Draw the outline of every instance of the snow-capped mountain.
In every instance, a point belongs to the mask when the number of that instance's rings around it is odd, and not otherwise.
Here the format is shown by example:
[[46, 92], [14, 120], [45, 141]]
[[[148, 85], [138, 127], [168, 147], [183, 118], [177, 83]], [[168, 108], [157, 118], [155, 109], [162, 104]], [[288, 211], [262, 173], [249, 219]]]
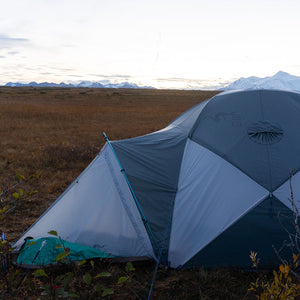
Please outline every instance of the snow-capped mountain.
[[147, 86], [139, 86], [136, 84], [127, 82], [117, 83], [103, 83], [88, 81], [82, 81], [78, 83], [63, 83], [65, 82], [58, 83], [54, 83], [44, 82], [40, 83], [34, 82], [27, 83], [13, 82], [9, 82], [5, 84], [5, 86], [16, 87], [22, 87], [26, 86], [37, 87], [75, 87], [96, 88], [123, 88], [144, 89], [153, 89], [153, 87]]
[[246, 78], [241, 78], [235, 81], [227, 86], [226, 86], [221, 90], [229, 90], [252, 89], [276, 89], [293, 90], [300, 91], [300, 77], [294, 76], [282, 71], [280, 71], [273, 76], [261, 78], [253, 76]]

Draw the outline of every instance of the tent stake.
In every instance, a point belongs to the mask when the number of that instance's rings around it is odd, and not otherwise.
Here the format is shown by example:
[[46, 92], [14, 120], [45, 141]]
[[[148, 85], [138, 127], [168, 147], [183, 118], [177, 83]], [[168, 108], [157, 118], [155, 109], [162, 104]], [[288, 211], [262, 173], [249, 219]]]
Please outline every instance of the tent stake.
[[159, 256], [159, 257], [156, 263], [155, 268], [152, 279], [150, 289], [148, 295], [148, 300], [152, 299], [151, 298], [151, 296], [154, 285], [157, 273], [160, 260], [161, 260], [162, 250], [163, 249], [160, 249]]

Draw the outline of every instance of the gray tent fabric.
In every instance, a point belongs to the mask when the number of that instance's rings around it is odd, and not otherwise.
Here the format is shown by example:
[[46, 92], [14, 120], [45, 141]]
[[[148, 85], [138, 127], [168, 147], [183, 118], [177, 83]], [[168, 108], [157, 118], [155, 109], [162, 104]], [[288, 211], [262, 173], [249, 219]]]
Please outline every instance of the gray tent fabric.
[[[223, 233], [219, 236], [206, 247], [195, 255], [191, 260], [186, 263], [186, 267], [194, 267], [204, 265], [207, 267], [228, 266], [237, 265], [244, 268], [251, 268], [251, 261], [245, 259], [245, 253], [250, 254], [251, 251], [257, 252], [260, 260], [259, 265], [268, 268], [272, 268], [278, 259], [277, 255], [273, 248], [279, 251], [281, 256], [291, 258], [293, 254], [292, 249], [288, 247], [284, 248], [280, 251], [283, 245], [284, 241], [287, 241], [287, 230], [291, 233], [295, 233], [295, 229], [290, 221], [293, 217], [292, 212], [284, 205], [274, 197], [269, 197], [251, 211]], [[275, 232], [277, 238], [274, 239]]]
[[[88, 246], [118, 256], [147, 256], [173, 268], [200, 266], [212, 267], [225, 266], [252, 267], [248, 251], [257, 249], [262, 259], [262, 265], [267, 267], [279, 263], [272, 247], [281, 245], [289, 236], [282, 226], [292, 231], [290, 220], [293, 213], [293, 206], [289, 201], [292, 186], [296, 207], [300, 213], [300, 93], [280, 90], [246, 90], [221, 93], [191, 108], [163, 129], [140, 137], [110, 142], [111, 148], [106, 145], [90, 165], [66, 191], [15, 244], [18, 250], [27, 236], [35, 238], [47, 237], [48, 231], [58, 228], [64, 240]], [[142, 219], [143, 213], [154, 236], [149, 233]], [[76, 226], [73, 226], [74, 219], [70, 211], [77, 216]], [[134, 197], [141, 204], [138, 210]], [[278, 216], [286, 215], [284, 223]], [[294, 174], [290, 182], [290, 173]], [[124, 169], [128, 183], [124, 177]]]
[[[174, 201], [177, 191], [178, 177], [180, 170], [180, 164], [186, 140], [184, 136], [176, 134], [176, 130], [171, 138], [169, 133], [162, 132], [154, 136], [148, 136], [138, 141], [129, 141], [125, 143], [113, 143], [113, 146], [125, 170], [129, 180], [140, 203], [151, 228], [158, 243], [163, 249], [167, 249], [172, 221], [172, 214]], [[151, 141], [149, 144], [149, 137]]]
[[[298, 159], [300, 151], [300, 120], [299, 116], [300, 110], [299, 94], [297, 93], [282, 91], [254, 90], [252, 91], [235, 92], [217, 96], [208, 103], [200, 115], [191, 133], [191, 139], [211, 150], [230, 162], [267, 189], [273, 191], [281, 185], [288, 177], [291, 170], [299, 171], [300, 167], [300, 160]], [[266, 137], [272, 135], [272, 130], [277, 130], [277, 138], [269, 143], [265, 143], [253, 142], [253, 135], [260, 133]]]
[[137, 138], [112, 142], [113, 147], [120, 161], [139, 200], [145, 215], [148, 220], [160, 247], [166, 251], [168, 248], [174, 201], [176, 195], [181, 162], [184, 149], [190, 128], [200, 113], [207, 103], [207, 101], [198, 105], [187, 111], [169, 125], [163, 130]]

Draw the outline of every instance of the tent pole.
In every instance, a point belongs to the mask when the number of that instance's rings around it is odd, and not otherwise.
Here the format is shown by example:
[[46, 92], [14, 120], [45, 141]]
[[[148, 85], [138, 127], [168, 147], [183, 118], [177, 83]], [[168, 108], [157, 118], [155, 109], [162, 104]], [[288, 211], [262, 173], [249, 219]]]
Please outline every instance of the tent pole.
[[113, 153], [118, 163], [122, 173], [125, 179], [127, 184], [134, 199], [143, 221], [144, 225], [151, 236], [152, 239], [158, 251], [158, 253], [160, 253], [160, 249], [148, 222], [143, 212], [139, 202], [135, 194], [131, 185], [125, 172], [125, 170], [122, 166], [113, 148], [109, 139], [105, 133], [104, 131], [103, 134], [103, 135], [105, 139]]
[[155, 267], [152, 279], [150, 289], [148, 294], [148, 298], [146, 299], [150, 300], [151, 298], [151, 296], [154, 285], [157, 273], [160, 260], [161, 260], [162, 250], [163, 249], [160, 249], [159, 256], [157, 261]]

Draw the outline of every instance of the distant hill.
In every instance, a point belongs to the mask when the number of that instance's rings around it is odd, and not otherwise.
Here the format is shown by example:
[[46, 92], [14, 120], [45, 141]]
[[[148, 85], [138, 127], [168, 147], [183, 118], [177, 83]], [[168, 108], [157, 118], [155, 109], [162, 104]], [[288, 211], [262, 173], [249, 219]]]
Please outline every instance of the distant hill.
[[105, 83], [105, 84], [97, 82], [87, 81], [80, 81], [82, 82], [76, 84], [74, 83], [63, 83], [65, 82], [58, 83], [54, 83], [44, 82], [40, 83], [34, 82], [25, 83], [15, 82], [9, 82], [5, 84], [5, 86], [14, 87], [24, 87], [28, 86], [35, 87], [70, 87], [74, 88], [75, 87], [96, 88], [123, 88], [144, 89], [154, 89], [153, 87], [149, 86], [139, 86], [136, 84], [127, 82], [117, 83]]
[[300, 77], [298, 77], [282, 71], [280, 71], [273, 76], [261, 78], [253, 76], [246, 78], [241, 78], [235, 81], [227, 86], [221, 89], [223, 90], [229, 90], [252, 89], [278, 89], [291, 90], [300, 91]]
[[[300, 77], [292, 75], [283, 71], [279, 71], [279, 72], [272, 76], [262, 78], [253, 76], [246, 78], [243, 77], [231, 83], [220, 88], [223, 84], [218, 86], [198, 87], [193, 86], [189, 86], [183, 89], [188, 89], [199, 90], [203, 89], [218, 90], [230, 90], [253, 89], [278, 89], [300, 91]], [[134, 83], [126, 82], [118, 83], [87, 81], [76, 82], [68, 83], [60, 82], [62, 83], [43, 82], [39, 83], [35, 82], [24, 83], [18, 82], [9, 82], [5, 84], [5, 86], [14, 87], [24, 87], [28, 86], [37, 87], [46, 87], [85, 88], [117, 88], [140, 89], [155, 89], [154, 87], [148, 86], [140, 86]]]

